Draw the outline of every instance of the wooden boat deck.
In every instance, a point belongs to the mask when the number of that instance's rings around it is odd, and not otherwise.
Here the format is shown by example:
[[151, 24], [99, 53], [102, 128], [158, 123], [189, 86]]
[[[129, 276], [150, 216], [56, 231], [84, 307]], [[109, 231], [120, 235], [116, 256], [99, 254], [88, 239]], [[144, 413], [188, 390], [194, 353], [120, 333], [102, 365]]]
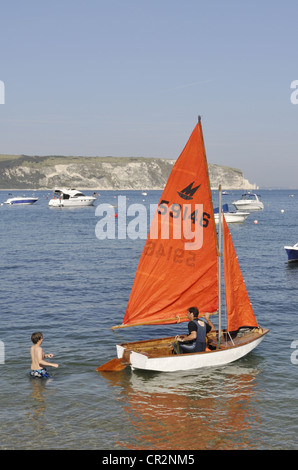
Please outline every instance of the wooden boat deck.
[[[126, 356], [131, 351], [143, 354], [150, 358], [172, 356], [174, 353], [173, 348], [173, 344], [175, 341], [175, 337], [168, 337], [157, 339], [148, 340], [126, 343], [120, 345], [125, 348]], [[212, 352], [212, 350], [221, 350], [228, 349], [246, 344], [264, 335], [269, 331], [261, 328], [253, 328], [255, 329], [239, 332], [235, 332], [228, 334], [224, 331], [221, 343], [218, 348], [217, 333], [208, 333], [208, 346]], [[204, 354], [210, 352], [208, 350], [198, 354]]]

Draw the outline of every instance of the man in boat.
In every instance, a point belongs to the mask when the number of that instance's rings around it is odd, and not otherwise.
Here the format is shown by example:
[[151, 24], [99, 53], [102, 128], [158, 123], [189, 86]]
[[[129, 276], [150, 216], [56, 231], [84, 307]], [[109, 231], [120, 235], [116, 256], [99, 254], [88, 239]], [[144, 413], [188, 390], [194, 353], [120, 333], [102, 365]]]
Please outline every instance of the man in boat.
[[182, 335], [177, 337], [178, 342], [179, 346], [179, 353], [188, 353], [201, 352], [206, 350], [206, 335], [211, 331], [215, 331], [215, 328], [213, 324], [209, 319], [210, 313], [207, 313], [200, 317], [199, 316], [199, 311], [197, 307], [192, 307], [188, 309], [187, 314], [189, 320], [188, 327], [189, 335]]

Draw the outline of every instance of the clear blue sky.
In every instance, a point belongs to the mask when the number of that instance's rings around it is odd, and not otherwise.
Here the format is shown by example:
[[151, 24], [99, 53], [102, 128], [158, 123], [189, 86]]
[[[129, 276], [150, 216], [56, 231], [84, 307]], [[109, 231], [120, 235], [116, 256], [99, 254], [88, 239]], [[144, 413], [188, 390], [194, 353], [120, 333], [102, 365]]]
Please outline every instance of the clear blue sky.
[[0, 105], [0, 153], [38, 155], [135, 156], [177, 158], [197, 121], [197, 115], [201, 113], [208, 162], [240, 168], [245, 177], [263, 187], [298, 187], [298, 106], [291, 103], [291, 82], [298, 79], [298, 1], [280, 0], [204, 0], [65, 0], [46, 2], [38, 0], [12, 0], [1, 4], [1, 58], [0, 79], [5, 83], [5, 104]]

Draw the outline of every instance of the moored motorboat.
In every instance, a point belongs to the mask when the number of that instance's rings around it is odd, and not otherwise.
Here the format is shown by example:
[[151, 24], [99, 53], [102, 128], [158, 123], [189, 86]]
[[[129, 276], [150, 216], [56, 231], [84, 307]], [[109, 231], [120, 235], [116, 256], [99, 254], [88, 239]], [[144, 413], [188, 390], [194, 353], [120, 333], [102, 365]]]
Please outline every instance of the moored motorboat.
[[79, 207], [90, 206], [94, 204], [96, 197], [92, 196], [87, 196], [80, 191], [73, 189], [55, 189], [54, 193], [54, 197], [49, 201], [49, 206], [54, 207]]
[[21, 197], [13, 197], [6, 200], [8, 201], [5, 201], [5, 204], [14, 205], [31, 205], [37, 202], [38, 200], [38, 198], [34, 197], [23, 197], [19, 196]]
[[[249, 216], [250, 212], [236, 211], [231, 211], [227, 203], [222, 206], [222, 210], [225, 216], [226, 222], [229, 223], [240, 223], [247, 219], [248, 215]], [[219, 222], [219, 208], [215, 208], [214, 211], [215, 223], [218, 224]]]
[[284, 246], [284, 248], [287, 254], [288, 258], [288, 262], [291, 262], [298, 261], [298, 243], [294, 244], [296, 245], [290, 246]]
[[254, 211], [262, 210], [264, 209], [264, 205], [260, 199], [260, 196], [254, 193], [247, 192], [249, 193], [246, 193], [242, 194], [242, 198], [231, 203], [235, 206], [237, 210]]

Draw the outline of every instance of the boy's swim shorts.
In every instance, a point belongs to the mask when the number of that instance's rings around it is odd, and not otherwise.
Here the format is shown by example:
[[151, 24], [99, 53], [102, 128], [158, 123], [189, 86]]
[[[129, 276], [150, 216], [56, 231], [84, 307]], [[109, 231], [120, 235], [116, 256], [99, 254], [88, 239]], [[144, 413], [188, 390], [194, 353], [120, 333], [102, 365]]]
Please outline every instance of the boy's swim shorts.
[[36, 370], [31, 370], [30, 372], [30, 376], [34, 377], [38, 377], [43, 378], [50, 377], [46, 369], [44, 368]]

